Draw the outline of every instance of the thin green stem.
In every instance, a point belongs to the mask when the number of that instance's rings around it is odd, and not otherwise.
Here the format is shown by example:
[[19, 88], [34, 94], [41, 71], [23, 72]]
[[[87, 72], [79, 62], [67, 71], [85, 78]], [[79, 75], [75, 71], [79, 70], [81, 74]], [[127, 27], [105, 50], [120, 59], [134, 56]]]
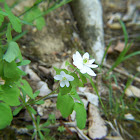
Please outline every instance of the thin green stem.
[[22, 102], [24, 106], [27, 110], [36, 128], [37, 131], [38, 129], [37, 124], [35, 119], [32, 115], [32, 114], [29, 109], [28, 110], [27, 104], [24, 100], [22, 96], [20, 94], [20, 99]]
[[[34, 104], [39, 101], [44, 99], [45, 101], [45, 98], [55, 93], [57, 92], [55, 91], [57, 91], [59, 87], [58, 86], [55, 90], [48, 94], [42, 97], [41, 97], [38, 99], [34, 101], [29, 102], [27, 103], [31, 105]], [[59, 81], [58, 85], [60, 83]]]

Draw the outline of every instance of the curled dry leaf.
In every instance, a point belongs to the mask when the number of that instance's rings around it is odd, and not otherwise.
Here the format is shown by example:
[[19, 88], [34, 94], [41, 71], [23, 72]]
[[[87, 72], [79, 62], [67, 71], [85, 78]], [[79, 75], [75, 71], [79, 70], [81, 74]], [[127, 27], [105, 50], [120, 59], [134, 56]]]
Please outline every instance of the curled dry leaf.
[[89, 126], [88, 133], [90, 138], [93, 139], [100, 139], [106, 136], [107, 134], [107, 126], [106, 128], [104, 120], [101, 118], [99, 111], [97, 107], [91, 104], [89, 104]]

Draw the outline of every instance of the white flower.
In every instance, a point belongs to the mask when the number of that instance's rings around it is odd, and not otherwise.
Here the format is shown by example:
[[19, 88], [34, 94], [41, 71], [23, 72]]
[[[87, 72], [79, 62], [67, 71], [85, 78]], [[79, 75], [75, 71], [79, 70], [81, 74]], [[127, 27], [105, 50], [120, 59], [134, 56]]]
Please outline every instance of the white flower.
[[83, 56], [83, 58], [77, 50], [75, 55], [74, 53], [73, 56], [73, 61], [74, 59], [73, 63], [80, 71], [80, 72], [84, 74], [85, 73], [87, 73], [92, 76], [96, 76], [96, 75], [92, 69], [90, 68], [97, 68], [98, 66], [99, 65], [91, 64], [96, 60], [94, 59], [89, 60], [89, 54], [86, 52]]
[[70, 84], [69, 85], [69, 81], [73, 81], [74, 79], [74, 77], [65, 73], [66, 72], [62, 71], [61, 70], [60, 75], [58, 75], [54, 76], [54, 79], [59, 80], [60, 80], [60, 86], [63, 87], [66, 85], [68, 88]]

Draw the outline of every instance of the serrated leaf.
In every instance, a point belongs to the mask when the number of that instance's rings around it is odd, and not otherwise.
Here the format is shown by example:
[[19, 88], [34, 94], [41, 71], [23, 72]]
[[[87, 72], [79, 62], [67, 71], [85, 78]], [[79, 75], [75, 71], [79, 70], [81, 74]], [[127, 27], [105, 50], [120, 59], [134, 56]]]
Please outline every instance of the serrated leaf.
[[20, 90], [15, 86], [2, 85], [1, 88], [1, 93], [0, 100], [4, 101], [6, 103], [11, 106], [16, 106], [20, 105], [19, 97], [20, 93]]
[[5, 2], [5, 6], [4, 4], [5, 8], [5, 10], [8, 15], [8, 17], [15, 31], [20, 33], [22, 29], [21, 30], [22, 26], [20, 19], [15, 16], [11, 11], [7, 4]]
[[78, 128], [82, 129], [85, 128], [86, 121], [87, 115], [86, 116], [86, 111], [83, 104], [79, 103], [76, 102], [74, 106], [74, 110], [76, 111], [76, 120]]
[[13, 112], [13, 116], [15, 116], [20, 112], [23, 107], [24, 106], [20, 106], [16, 108]]
[[29, 65], [28, 64], [32, 61], [28, 60], [24, 60], [22, 61], [18, 63], [17, 62], [17, 66]]
[[19, 58], [22, 62], [22, 58], [21, 53], [19, 47], [17, 43], [13, 41], [10, 41], [8, 45], [8, 48], [6, 53], [3, 58], [4, 60], [10, 63], [11, 62], [17, 58]]
[[12, 116], [12, 112], [10, 108], [7, 104], [0, 102], [0, 129], [2, 129], [9, 125], [10, 125], [11, 122], [13, 118]]
[[11, 23], [9, 23], [7, 29], [6, 35], [7, 39], [8, 42], [12, 41], [11, 28]]
[[67, 117], [72, 113], [74, 105], [74, 101], [72, 97], [71, 96], [67, 94], [65, 95], [61, 95], [61, 93], [58, 94], [57, 103], [57, 109], [59, 109], [63, 117], [66, 118]]
[[45, 26], [46, 22], [45, 24], [45, 19], [42, 17], [40, 17], [35, 20], [36, 26], [38, 30], [43, 30], [41, 29]]
[[34, 99], [34, 97], [32, 89], [28, 82], [25, 80], [21, 79], [20, 82], [22, 84], [18, 84], [18, 85], [27, 95], [33, 99]]

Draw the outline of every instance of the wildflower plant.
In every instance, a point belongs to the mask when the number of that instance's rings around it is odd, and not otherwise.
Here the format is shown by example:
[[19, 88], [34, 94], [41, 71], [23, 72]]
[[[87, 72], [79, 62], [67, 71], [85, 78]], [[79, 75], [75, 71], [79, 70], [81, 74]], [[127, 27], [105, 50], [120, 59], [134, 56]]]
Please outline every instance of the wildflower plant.
[[[78, 51], [73, 55], [73, 65], [67, 61], [65, 65], [72, 68], [74, 72], [63, 69], [59, 69], [54, 67], [56, 74], [54, 77], [55, 80], [60, 80], [57, 88], [49, 94], [43, 97], [37, 98], [39, 91], [34, 92], [27, 81], [21, 78], [27, 74], [18, 67], [29, 64], [31, 62], [28, 60], [23, 60], [19, 45], [13, 39], [11, 33], [13, 29], [15, 32], [22, 33], [22, 24], [30, 24], [31, 20], [30, 22], [26, 17], [30, 17], [31, 11], [29, 10], [33, 8], [28, 9], [29, 13], [25, 12], [25, 18], [21, 19], [17, 17], [12, 13], [10, 8], [4, 0], [1, 1], [4, 5], [4, 10], [0, 9], [0, 26], [3, 26], [2, 28], [0, 30], [6, 28], [6, 32], [5, 29], [0, 36], [2, 39], [4, 33], [7, 34], [3, 37], [7, 44], [2, 44], [0, 39], [0, 117], [0, 129], [4, 129], [6, 127], [11, 124], [13, 117], [19, 113], [23, 109], [27, 110], [33, 122], [34, 126], [28, 126], [29, 130], [31, 129], [35, 130], [32, 137], [33, 138], [39, 135], [40, 139], [44, 139], [44, 134], [49, 132], [47, 127], [54, 122], [48, 120], [43, 124], [40, 125], [40, 119], [41, 119], [34, 108], [34, 105], [39, 104], [43, 104], [46, 97], [52, 94], [58, 94], [57, 101], [57, 109], [59, 109], [63, 117], [68, 117], [74, 110], [76, 113], [76, 118], [77, 126], [81, 129], [85, 128], [86, 120], [86, 111], [84, 105], [77, 92], [77, 87], [83, 86], [87, 81], [87, 77], [91, 82], [92, 80], [91, 76], [96, 76], [96, 75], [92, 68], [97, 68], [98, 66], [92, 63], [96, 60], [93, 59], [89, 60], [89, 54], [85, 53], [82, 57]], [[71, 0], [62, 0], [58, 5], [56, 4], [52, 8], [53, 10], [70, 1]], [[3, 25], [4, 19], [6, 16], [9, 21], [7, 25]], [[39, 27], [39, 24], [36, 24], [37, 28], [40, 29], [44, 26]], [[10, 109], [13, 106], [15, 106], [15, 110]], [[43, 14], [40, 14], [43, 21]], [[50, 120], [54, 120], [54, 118]], [[52, 116], [49, 117], [52, 118]]]
[[[74, 109], [76, 112], [76, 118], [77, 126], [81, 129], [83, 129], [85, 127], [86, 121], [86, 111], [84, 107], [84, 105], [77, 92], [77, 87], [85, 86], [84, 85], [85, 82], [86, 84], [86, 78], [88, 74], [94, 76], [96, 76], [95, 72], [90, 68], [97, 68], [98, 66], [99, 65], [92, 64], [95, 60], [96, 59], [89, 60], [89, 55], [86, 51], [82, 58], [80, 54], [77, 50], [76, 52], [73, 56], [73, 64], [77, 67], [75, 67], [68, 62], [66, 62], [66, 65], [69, 66], [74, 69], [74, 72], [68, 71], [65, 69], [60, 69], [54, 68], [56, 72], [56, 76], [54, 76], [55, 81], [56, 80], [60, 80], [60, 84], [58, 96], [57, 101], [57, 107], [60, 111], [62, 115], [64, 118], [69, 116], [73, 111]], [[81, 79], [79, 77], [80, 75]]]

